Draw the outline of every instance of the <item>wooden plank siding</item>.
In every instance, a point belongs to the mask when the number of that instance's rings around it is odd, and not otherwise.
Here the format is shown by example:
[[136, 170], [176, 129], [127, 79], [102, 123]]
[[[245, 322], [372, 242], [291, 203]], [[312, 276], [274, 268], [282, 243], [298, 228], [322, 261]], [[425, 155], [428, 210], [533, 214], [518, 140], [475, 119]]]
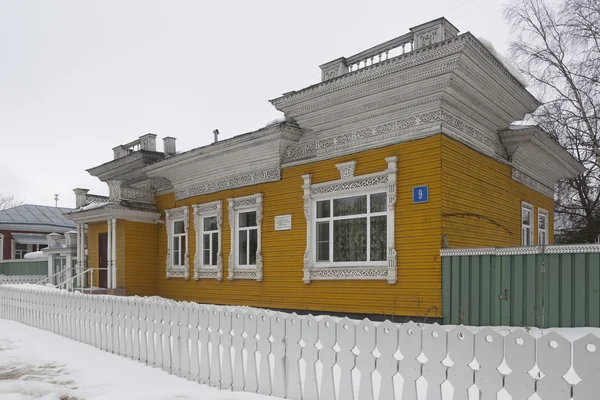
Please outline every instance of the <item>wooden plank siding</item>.
[[446, 236], [450, 248], [482, 247], [495, 246], [521, 246], [521, 202], [524, 201], [534, 206], [534, 244], [538, 243], [538, 209], [542, 208], [548, 211], [548, 241], [553, 244], [553, 199], [529, 188], [511, 178], [512, 167], [484, 155], [444, 135], [441, 140], [442, 186], [442, 235]]
[[[158, 259], [157, 238], [159, 225], [129, 221], [126, 221], [123, 231], [123, 239], [127, 236], [127, 241], [124, 245], [123, 251], [124, 257], [124, 264], [119, 263], [118, 266], [125, 265], [125, 279], [127, 283], [126, 295], [132, 295], [147, 296], [156, 295], [158, 291], [157, 280], [157, 267]], [[117, 233], [118, 246], [119, 246], [120, 230]], [[118, 252], [121, 247], [117, 247]]]
[[[441, 240], [441, 135], [318, 162], [285, 168], [280, 181], [231, 190], [175, 201], [172, 193], [156, 197], [159, 210], [219, 200], [224, 200], [222, 243], [225, 278], [230, 247], [230, 231], [227, 212], [227, 198], [263, 193], [262, 245], [264, 276], [263, 282], [239, 279], [218, 281], [214, 279], [188, 280], [177, 278], [165, 279], [165, 261], [167, 249], [167, 238], [165, 226], [160, 224], [158, 235], [158, 294], [163, 297], [206, 303], [352, 313], [441, 316], [441, 273], [439, 251]], [[360, 175], [383, 171], [387, 168], [385, 157], [398, 156], [398, 199], [396, 207], [396, 248], [398, 252], [398, 283], [391, 285], [385, 281], [350, 280], [314, 281], [309, 284], [303, 283], [303, 257], [306, 246], [306, 220], [303, 213], [302, 174], [312, 174], [313, 184], [340, 179], [335, 164], [354, 160], [358, 162], [354, 175]], [[413, 204], [412, 187], [420, 185], [429, 185], [429, 203]], [[275, 232], [274, 217], [283, 214], [292, 214], [292, 230]], [[192, 270], [196, 247], [192, 220], [190, 220], [189, 250], [190, 270]]]

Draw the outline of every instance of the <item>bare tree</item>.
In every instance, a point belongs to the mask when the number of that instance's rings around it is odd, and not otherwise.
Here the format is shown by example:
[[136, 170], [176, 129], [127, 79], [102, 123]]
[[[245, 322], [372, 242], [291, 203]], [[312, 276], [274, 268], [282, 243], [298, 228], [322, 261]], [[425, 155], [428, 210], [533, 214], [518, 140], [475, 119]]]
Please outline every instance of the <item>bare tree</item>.
[[600, 233], [600, 139], [599, 135], [600, 93], [600, 2], [596, 0], [563, 0], [551, 3], [545, 0], [518, 0], [505, 9], [505, 18], [511, 24], [513, 39], [510, 46], [510, 56], [522, 74], [533, 84], [533, 88], [543, 104], [533, 115], [534, 120], [586, 167], [587, 171], [575, 178], [559, 182], [555, 196], [556, 226], [569, 232], [563, 240], [567, 242], [593, 242]]
[[15, 195], [11, 194], [6, 194], [0, 193], [0, 210], [3, 210], [9, 208], [15, 207], [20, 205], [24, 202], [18, 199], [17, 199]]

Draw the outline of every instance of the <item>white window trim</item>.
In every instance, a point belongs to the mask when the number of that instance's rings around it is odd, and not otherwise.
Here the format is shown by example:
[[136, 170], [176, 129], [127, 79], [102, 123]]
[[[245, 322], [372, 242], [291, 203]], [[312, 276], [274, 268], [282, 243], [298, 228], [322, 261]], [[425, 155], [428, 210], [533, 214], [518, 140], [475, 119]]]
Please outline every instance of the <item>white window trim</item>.
[[[223, 279], [222, 243], [222, 226], [223, 212], [222, 199], [214, 202], [193, 205], [194, 221], [194, 225], [196, 236], [196, 252], [194, 262], [194, 279], [209, 278], [213, 278], [219, 280]], [[209, 217], [216, 217], [217, 221], [218, 240], [217, 259], [217, 266], [209, 265], [205, 266], [203, 263], [203, 219]]]
[[[165, 211], [166, 215], [166, 225], [168, 244], [168, 248], [166, 260], [166, 278], [180, 278], [189, 279], [189, 213], [187, 205], [182, 207], [176, 208]], [[172, 254], [173, 224], [176, 221], [183, 221], [184, 223], [185, 237], [186, 249], [184, 257], [185, 262], [184, 266], [177, 266], [173, 265]]]
[[[227, 279], [254, 279], [260, 282], [263, 278], [263, 267], [261, 247], [261, 235], [262, 230], [261, 226], [263, 215], [263, 197], [262, 192], [254, 195], [228, 199], [228, 217], [231, 235], [229, 259], [228, 264], [229, 274]], [[237, 226], [238, 216], [240, 212], [247, 212], [250, 211], [256, 211], [257, 237], [256, 266], [237, 266]]]
[[525, 225], [523, 223], [523, 210], [527, 208], [530, 212], [530, 227], [529, 242], [530, 242], [529, 246], [533, 246], [534, 244], [533, 240], [534, 236], [534, 222], [535, 224], [534, 215], [534, 209], [533, 205], [523, 201], [521, 203], [521, 214], [520, 218], [521, 224], [521, 246], [528, 246], [524, 242], [524, 238], [523, 233]]
[[540, 246], [540, 234], [541, 234], [539, 226], [540, 217], [542, 214], [545, 218], [546, 222], [546, 227], [544, 231], [544, 245], [549, 245], [548, 241], [549, 221], [549, 215], [547, 210], [540, 208], [538, 208], [538, 217], [537, 221], [538, 237], [538, 246]]
[[[339, 180], [316, 184], [311, 183], [311, 174], [303, 175], [304, 203], [304, 211], [307, 223], [306, 236], [306, 248], [304, 256], [303, 282], [309, 283], [313, 280], [385, 280], [394, 285], [397, 281], [397, 253], [395, 247], [395, 206], [397, 199], [397, 156], [385, 158], [388, 168], [381, 172], [358, 176], [354, 176], [355, 161], [336, 165], [341, 174]], [[316, 201], [336, 197], [371, 194], [379, 192], [387, 192], [387, 261], [366, 266], [360, 263], [344, 263], [344, 265], [326, 266], [319, 265], [316, 261], [313, 239], [315, 237]]]

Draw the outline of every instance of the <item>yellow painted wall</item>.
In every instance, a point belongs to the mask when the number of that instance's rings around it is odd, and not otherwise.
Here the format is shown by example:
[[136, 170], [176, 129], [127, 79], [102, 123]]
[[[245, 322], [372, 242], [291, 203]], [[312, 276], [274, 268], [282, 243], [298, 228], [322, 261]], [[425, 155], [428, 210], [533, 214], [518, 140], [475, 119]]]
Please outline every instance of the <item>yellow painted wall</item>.
[[117, 277], [117, 288], [121, 289], [127, 287], [126, 271], [127, 270], [126, 255], [126, 229], [125, 229], [127, 221], [118, 219], [117, 221], [116, 234], [116, 265], [117, 269], [116, 273]]
[[446, 236], [450, 248], [498, 246], [521, 246], [521, 202], [524, 201], [534, 206], [534, 243], [537, 244], [538, 235], [537, 224], [538, 220], [537, 215], [540, 207], [548, 211], [548, 233], [549, 243], [553, 243], [553, 199], [529, 188], [511, 179], [511, 167], [484, 155], [446, 136], [442, 136], [442, 234]]
[[[123, 252], [124, 256], [124, 264], [117, 264], [126, 266], [125, 271], [127, 286], [126, 295], [132, 295], [147, 296], [156, 295], [158, 291], [157, 284], [157, 241], [158, 225], [154, 224], [128, 221], [124, 221], [123, 238], [127, 237], [127, 242]], [[121, 237], [117, 231], [117, 241]]]
[[[283, 169], [281, 181], [204, 195], [175, 202], [173, 193], [157, 197], [157, 205], [160, 210], [224, 199], [223, 248], [224, 276], [227, 277], [227, 264], [230, 246], [230, 232], [227, 215], [227, 198], [263, 193], [264, 215], [262, 226], [262, 244], [264, 276], [263, 283], [250, 280], [217, 281], [213, 279], [187, 280], [177, 278], [165, 279], [165, 260], [167, 249], [166, 227], [160, 224], [158, 238], [158, 295], [170, 298], [207, 303], [355, 313], [441, 316], [441, 278], [439, 253], [441, 233], [441, 135], [324, 161]], [[306, 222], [303, 212], [302, 174], [313, 174], [313, 184], [340, 179], [335, 163], [358, 160], [355, 176], [386, 170], [385, 157], [398, 156], [398, 202], [396, 208], [396, 248], [398, 252], [398, 283], [391, 285], [384, 281], [357, 281], [347, 280], [302, 282], [303, 257], [306, 244]], [[412, 204], [412, 188], [418, 185], [429, 185], [430, 201], [424, 204]], [[292, 230], [274, 232], [274, 217], [282, 214], [292, 214]], [[193, 277], [193, 261], [195, 253], [195, 233], [190, 220], [190, 273]]]

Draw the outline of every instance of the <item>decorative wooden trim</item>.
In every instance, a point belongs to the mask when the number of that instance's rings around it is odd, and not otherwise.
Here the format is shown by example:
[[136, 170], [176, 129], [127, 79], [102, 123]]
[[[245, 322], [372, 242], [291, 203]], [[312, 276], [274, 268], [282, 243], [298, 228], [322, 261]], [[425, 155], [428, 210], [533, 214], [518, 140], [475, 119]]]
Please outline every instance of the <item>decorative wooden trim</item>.
[[[313, 280], [334, 280], [339, 279], [362, 280], [386, 280], [391, 284], [397, 283], [397, 253], [395, 249], [395, 237], [394, 233], [395, 221], [395, 206], [397, 199], [397, 156], [385, 158], [388, 168], [382, 172], [360, 176], [344, 177], [344, 174], [340, 180], [311, 185], [311, 175], [303, 175], [304, 211], [307, 225], [306, 248], [304, 256], [303, 277], [304, 283], [309, 283]], [[363, 190], [370, 189], [385, 188], [387, 193], [387, 265], [381, 266], [372, 266], [340, 267], [336, 266], [326, 267], [316, 266], [314, 260], [312, 238], [314, 201], [321, 197]]]
[[281, 169], [279, 167], [251, 173], [205, 183], [200, 185], [181, 190], [175, 191], [175, 199], [180, 200], [191, 197], [231, 189], [263, 183], [278, 181], [281, 179]]
[[502, 248], [474, 248], [452, 249], [440, 249], [440, 256], [444, 257], [459, 256], [495, 255], [499, 256], [512, 255], [545, 254], [558, 254], [581, 253], [600, 253], [600, 244], [575, 244], [571, 245], [559, 245], [537, 246], [516, 247]]
[[[228, 280], [239, 279], [254, 279], [260, 283], [263, 279], [263, 266], [261, 245], [263, 210], [263, 193], [258, 193], [254, 195], [228, 199], [228, 217], [231, 237], [230, 244], [230, 250], [228, 262]], [[256, 210], [257, 235], [256, 267], [251, 268], [247, 267], [238, 267], [236, 264], [235, 249], [237, 248], [236, 231], [236, 222], [238, 211], [247, 211], [250, 210]]]
[[[189, 279], [190, 272], [189, 271], [189, 211], [187, 206], [183, 206], [178, 208], [167, 210], [165, 211], [166, 215], [166, 226], [168, 243], [166, 261], [166, 278], [180, 278]], [[186, 249], [184, 257], [185, 261], [184, 266], [174, 266], [172, 260], [172, 223], [179, 220], [183, 220], [186, 238]]]
[[[196, 251], [194, 261], [194, 279], [211, 278], [219, 280], [223, 279], [222, 241], [223, 204], [222, 200], [201, 204], [193, 204], [194, 225], [196, 236]], [[202, 234], [203, 230], [202, 225], [202, 218], [216, 216], [217, 220], [218, 239], [217, 266], [202, 266]]]

